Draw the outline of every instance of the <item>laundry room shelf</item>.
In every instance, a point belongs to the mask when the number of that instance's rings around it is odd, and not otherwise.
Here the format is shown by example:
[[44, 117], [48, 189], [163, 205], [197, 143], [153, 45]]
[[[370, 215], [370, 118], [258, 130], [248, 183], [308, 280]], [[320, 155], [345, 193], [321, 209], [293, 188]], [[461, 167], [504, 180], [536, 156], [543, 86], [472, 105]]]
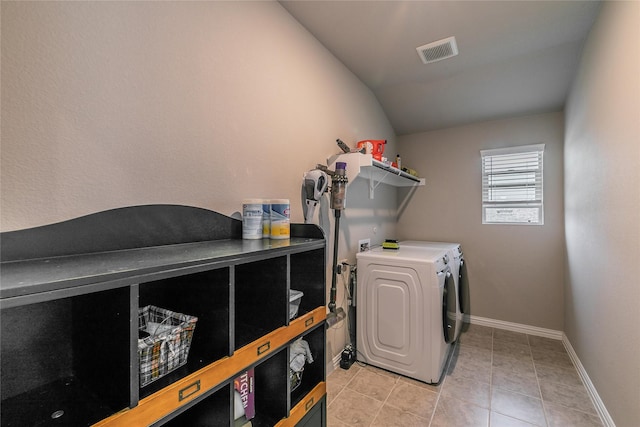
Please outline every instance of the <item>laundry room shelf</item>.
[[334, 168], [336, 162], [344, 162], [347, 164], [346, 173], [349, 183], [353, 182], [358, 177], [368, 179], [370, 183], [370, 198], [373, 198], [374, 191], [378, 184], [381, 183], [397, 187], [425, 186], [425, 179], [411, 175], [394, 167], [388, 165], [373, 158], [371, 154], [353, 153], [345, 153], [332, 156], [327, 159], [327, 164], [330, 169]]

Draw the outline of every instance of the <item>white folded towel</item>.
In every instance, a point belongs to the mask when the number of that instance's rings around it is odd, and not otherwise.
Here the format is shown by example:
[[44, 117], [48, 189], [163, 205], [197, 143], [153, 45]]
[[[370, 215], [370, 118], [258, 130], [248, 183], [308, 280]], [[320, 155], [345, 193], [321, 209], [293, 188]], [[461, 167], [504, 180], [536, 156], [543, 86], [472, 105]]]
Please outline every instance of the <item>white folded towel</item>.
[[309, 346], [307, 342], [301, 338], [300, 338], [290, 345], [290, 368], [295, 372], [301, 372], [304, 368], [305, 362], [312, 363], [313, 361], [313, 357]]

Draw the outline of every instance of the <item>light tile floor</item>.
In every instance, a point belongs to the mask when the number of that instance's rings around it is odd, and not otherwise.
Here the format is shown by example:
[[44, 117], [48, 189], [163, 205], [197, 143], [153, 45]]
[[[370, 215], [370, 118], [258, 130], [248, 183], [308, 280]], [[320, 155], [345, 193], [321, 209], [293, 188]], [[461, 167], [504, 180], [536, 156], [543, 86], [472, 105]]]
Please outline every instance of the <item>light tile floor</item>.
[[360, 426], [383, 427], [401, 426], [494, 427], [572, 427], [603, 426], [601, 421], [581, 380], [561, 341], [475, 325], [466, 325], [467, 329], [454, 346], [446, 367], [446, 374], [438, 386], [430, 385], [367, 365], [356, 363], [348, 370], [338, 368], [329, 375], [327, 381], [328, 427]]

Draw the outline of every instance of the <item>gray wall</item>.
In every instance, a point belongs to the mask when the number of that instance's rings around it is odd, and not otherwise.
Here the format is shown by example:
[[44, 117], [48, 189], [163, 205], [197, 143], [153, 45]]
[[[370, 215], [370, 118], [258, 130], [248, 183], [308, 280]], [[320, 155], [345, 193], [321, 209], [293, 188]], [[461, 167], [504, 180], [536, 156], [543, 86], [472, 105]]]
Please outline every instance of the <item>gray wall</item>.
[[240, 210], [243, 197], [291, 198], [293, 219], [301, 222], [300, 187], [303, 173], [337, 152], [336, 137], [354, 146], [356, 141], [367, 138], [387, 139], [395, 145], [393, 130], [374, 95], [276, 2], [2, 2], [2, 231], [39, 225], [115, 207], [142, 203], [183, 203], [230, 213]]
[[[405, 165], [413, 168], [426, 178], [426, 186], [418, 189], [399, 216], [398, 230], [399, 238], [458, 242], [462, 244], [468, 266], [470, 293], [471, 315], [563, 331], [563, 242], [564, 228], [563, 205], [563, 113], [550, 113], [539, 115], [493, 121], [399, 137], [398, 146]], [[544, 157], [544, 200], [545, 222], [543, 226], [516, 225], [483, 225], [481, 207], [481, 163], [480, 150], [539, 143], [546, 143]], [[398, 197], [405, 197], [402, 189]]]
[[[395, 151], [395, 138], [391, 126], [373, 94], [276, 2], [1, 2], [2, 35], [1, 116], [2, 135], [0, 229], [5, 231], [41, 225], [121, 206], [157, 203], [183, 204], [211, 209], [229, 215], [240, 210], [243, 198], [290, 198], [293, 221], [303, 222], [300, 194], [303, 173], [339, 151], [335, 143], [337, 137], [352, 145], [366, 138], [389, 140], [390, 151]], [[379, 239], [395, 233], [396, 190], [388, 187], [377, 192], [375, 200], [369, 200], [360, 182], [353, 182], [341, 230], [341, 257], [352, 257], [359, 238], [370, 235], [375, 226]], [[344, 329], [329, 332], [330, 358], [344, 347]], [[367, 222], [358, 220], [366, 214]]]
[[567, 263], [565, 293], [565, 332], [617, 426], [630, 427], [640, 426], [640, 333], [638, 318], [640, 307], [640, 52], [640, 2], [605, 2], [601, 14], [592, 30], [585, 48], [582, 62], [566, 107], [565, 164], [565, 202]]

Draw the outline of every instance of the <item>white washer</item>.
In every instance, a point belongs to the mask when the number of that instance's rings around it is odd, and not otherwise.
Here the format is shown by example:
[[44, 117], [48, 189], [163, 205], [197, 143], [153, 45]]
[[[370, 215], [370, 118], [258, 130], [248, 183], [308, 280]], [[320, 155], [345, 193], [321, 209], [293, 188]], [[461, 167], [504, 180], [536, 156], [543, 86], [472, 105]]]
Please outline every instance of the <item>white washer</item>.
[[455, 336], [456, 341], [459, 336], [463, 323], [464, 314], [467, 307], [464, 295], [469, 289], [463, 289], [463, 285], [466, 281], [466, 266], [464, 263], [464, 256], [462, 251], [461, 244], [457, 243], [426, 241], [407, 240], [399, 242], [400, 246], [430, 249], [439, 249], [446, 250], [451, 260], [451, 267], [456, 285], [456, 291], [458, 296], [457, 311], [457, 320]]
[[455, 332], [457, 299], [455, 285], [445, 250], [404, 247], [397, 250], [377, 248], [357, 254], [357, 360], [428, 383], [439, 383]]

